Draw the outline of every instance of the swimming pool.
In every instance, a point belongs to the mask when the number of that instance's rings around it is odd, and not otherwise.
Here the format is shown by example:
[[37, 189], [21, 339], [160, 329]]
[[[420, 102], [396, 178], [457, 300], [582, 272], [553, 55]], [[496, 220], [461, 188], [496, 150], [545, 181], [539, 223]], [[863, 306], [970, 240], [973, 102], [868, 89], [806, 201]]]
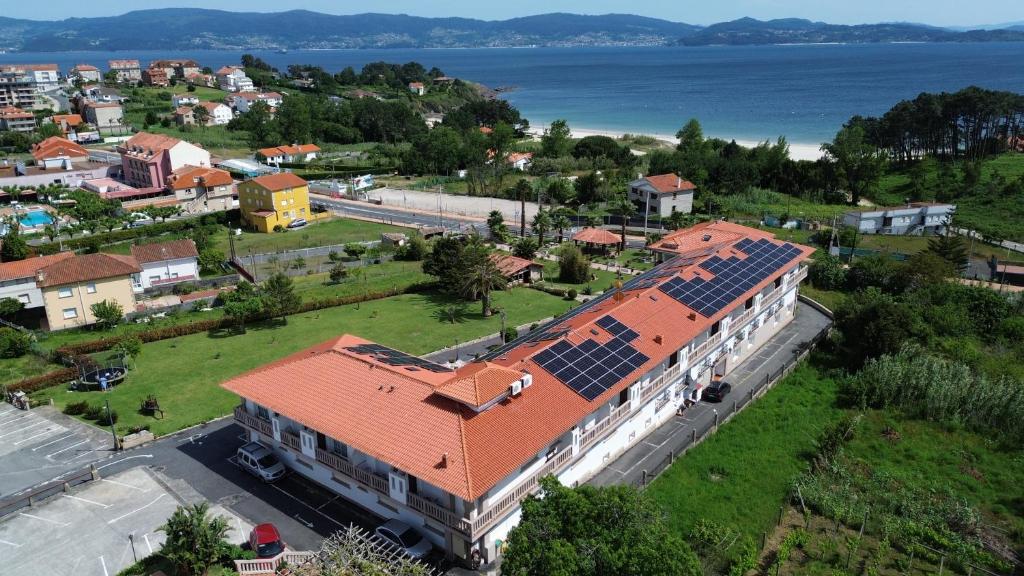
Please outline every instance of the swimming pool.
[[46, 211], [40, 210], [26, 212], [19, 220], [21, 224], [26, 227], [32, 227], [48, 225], [52, 223], [53, 219]]

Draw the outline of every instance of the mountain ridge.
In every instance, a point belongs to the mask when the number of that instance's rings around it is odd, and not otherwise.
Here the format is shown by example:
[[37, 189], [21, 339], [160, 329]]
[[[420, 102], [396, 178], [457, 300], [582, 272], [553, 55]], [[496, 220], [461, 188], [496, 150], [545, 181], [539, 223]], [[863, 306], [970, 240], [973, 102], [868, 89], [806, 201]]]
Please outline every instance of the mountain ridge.
[[748, 18], [702, 26], [628, 14], [583, 15], [563, 13], [541, 14], [494, 21], [455, 17], [432, 18], [399, 14], [366, 13], [353, 15], [333, 15], [299, 9], [279, 12], [241, 12], [196, 8], [165, 8], [132, 11], [121, 15], [44, 21], [0, 17], [0, 50], [14, 51], [57, 52], [84, 50], [137, 50], [157, 46], [170, 50], [203, 49], [450, 48], [478, 47], [700, 45], [720, 44], [743, 45], [836, 42], [859, 43], [890, 42], [980, 42], [997, 40], [1024, 41], [1024, 29], [958, 30], [911, 23], [838, 25], [795, 18], [785, 18], [765, 21]]

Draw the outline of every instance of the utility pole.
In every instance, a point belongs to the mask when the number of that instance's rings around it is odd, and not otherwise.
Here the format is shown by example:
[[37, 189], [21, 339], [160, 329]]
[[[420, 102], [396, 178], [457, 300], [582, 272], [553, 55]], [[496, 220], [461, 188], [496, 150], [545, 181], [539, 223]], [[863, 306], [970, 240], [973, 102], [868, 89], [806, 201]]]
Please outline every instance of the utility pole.
[[111, 411], [109, 404], [109, 397], [105, 401], [107, 417], [110, 427], [114, 442], [114, 449], [117, 450], [119, 445], [118, 440], [115, 429]]
[[648, 233], [648, 224], [650, 201], [650, 194], [645, 191], [645, 203], [644, 226], [644, 237], [646, 240]]
[[505, 334], [506, 330], [506, 311], [503, 309], [499, 311], [501, 323], [501, 340], [503, 344], [507, 343]]

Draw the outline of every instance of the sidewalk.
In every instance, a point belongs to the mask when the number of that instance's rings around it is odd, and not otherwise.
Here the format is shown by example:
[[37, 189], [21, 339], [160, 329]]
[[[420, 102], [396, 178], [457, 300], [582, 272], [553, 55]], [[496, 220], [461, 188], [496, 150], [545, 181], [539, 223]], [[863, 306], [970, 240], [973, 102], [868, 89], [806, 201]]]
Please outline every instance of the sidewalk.
[[682, 416], [677, 416], [661, 426], [598, 473], [587, 483], [597, 486], [620, 484], [643, 485], [673, 457], [681, 455], [682, 449], [714, 427], [717, 412], [722, 420], [732, 411], [733, 402], [747, 400], [758, 385], [762, 386], [768, 375], [776, 373], [800, 353], [800, 345], [809, 341], [832, 321], [824, 314], [803, 303], [799, 303], [794, 320], [725, 378], [732, 386], [732, 391], [723, 403], [717, 404], [702, 402], [688, 408]]

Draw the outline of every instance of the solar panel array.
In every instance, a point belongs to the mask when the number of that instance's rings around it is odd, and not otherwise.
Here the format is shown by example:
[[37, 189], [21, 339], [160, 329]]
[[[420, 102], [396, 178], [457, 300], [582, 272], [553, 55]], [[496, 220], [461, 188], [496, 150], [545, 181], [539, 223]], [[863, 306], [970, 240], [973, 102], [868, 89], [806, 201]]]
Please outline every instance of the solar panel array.
[[607, 343], [601, 344], [591, 339], [586, 340], [576, 347], [565, 340], [557, 342], [532, 358], [538, 365], [586, 399], [592, 401], [649, 360], [649, 357], [635, 349], [630, 343], [639, 336], [636, 332], [609, 316], [598, 319], [597, 324], [614, 336]]
[[372, 356], [375, 360], [392, 366], [421, 369], [439, 373], [451, 372], [452, 370], [443, 366], [415, 356], [377, 344], [364, 344], [346, 347], [347, 350], [356, 354]]
[[714, 279], [697, 278], [686, 280], [676, 277], [659, 286], [661, 291], [706, 317], [710, 317], [735, 301], [742, 295], [792, 261], [802, 252], [790, 243], [779, 245], [764, 239], [754, 241], [745, 238], [734, 246], [748, 256], [743, 259], [733, 256], [725, 258], [716, 255], [699, 264], [700, 268], [714, 274]]

